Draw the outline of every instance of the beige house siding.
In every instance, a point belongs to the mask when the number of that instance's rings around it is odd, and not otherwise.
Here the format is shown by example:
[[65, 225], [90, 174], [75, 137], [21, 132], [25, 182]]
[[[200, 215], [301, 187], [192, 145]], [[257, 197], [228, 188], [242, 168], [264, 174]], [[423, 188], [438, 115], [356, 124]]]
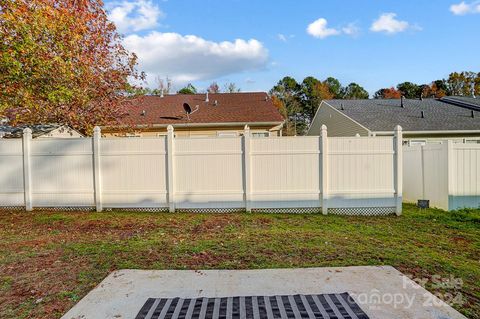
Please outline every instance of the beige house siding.
[[328, 135], [333, 136], [355, 136], [357, 133], [361, 136], [369, 136], [369, 130], [329, 105], [325, 102], [322, 102], [318, 109], [313, 121], [306, 135], [318, 136], [320, 134], [321, 126], [326, 124], [328, 131]]
[[[227, 135], [230, 133], [234, 133], [238, 136], [242, 135], [244, 130], [244, 126], [220, 126], [216, 127], [174, 127], [176, 137], [212, 137], [222, 135], [222, 134]], [[167, 127], [157, 127], [153, 128], [139, 129], [129, 133], [121, 132], [106, 128], [102, 130], [102, 135], [106, 137], [155, 137], [165, 135], [167, 134]], [[258, 126], [250, 125], [251, 134], [260, 133], [266, 133], [270, 136], [280, 136], [281, 125], [275, 127], [267, 126]]]

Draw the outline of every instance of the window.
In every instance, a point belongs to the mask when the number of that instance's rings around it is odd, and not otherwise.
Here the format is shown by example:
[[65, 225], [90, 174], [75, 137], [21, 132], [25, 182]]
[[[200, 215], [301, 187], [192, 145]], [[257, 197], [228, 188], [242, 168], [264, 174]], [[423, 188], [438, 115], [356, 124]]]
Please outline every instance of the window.
[[252, 132], [252, 135], [251, 136], [255, 138], [269, 137], [269, 133], [267, 132]]
[[218, 137], [237, 137], [238, 135], [239, 134], [235, 131], [218, 131], [217, 134]]
[[126, 132], [125, 137], [132, 138], [142, 137], [141, 136], [141, 134], [135, 133], [127, 133]]
[[410, 140], [409, 143], [410, 146], [419, 145], [426, 145], [427, 141], [425, 140]]
[[464, 143], [471, 144], [480, 144], [480, 139], [466, 139], [465, 138]]

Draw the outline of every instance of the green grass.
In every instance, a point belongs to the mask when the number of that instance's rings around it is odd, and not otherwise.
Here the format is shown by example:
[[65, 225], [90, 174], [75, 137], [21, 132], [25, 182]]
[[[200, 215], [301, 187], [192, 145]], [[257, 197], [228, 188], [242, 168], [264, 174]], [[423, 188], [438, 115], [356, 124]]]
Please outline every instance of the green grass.
[[[392, 265], [404, 273], [415, 277], [428, 279], [427, 288], [433, 292], [462, 294], [466, 303], [452, 305], [469, 318], [480, 318], [480, 210], [463, 210], [451, 213], [433, 209], [420, 210], [411, 205], [405, 205], [402, 217], [366, 217], [296, 214], [188, 214], [109, 212], [100, 213], [84, 212], [38, 212], [0, 211], [0, 318], [58, 318], [94, 287], [111, 271], [124, 268], [162, 269], [242, 269], [368, 265]], [[463, 282], [462, 286], [454, 290], [440, 290], [431, 284], [433, 276], [460, 278]]]

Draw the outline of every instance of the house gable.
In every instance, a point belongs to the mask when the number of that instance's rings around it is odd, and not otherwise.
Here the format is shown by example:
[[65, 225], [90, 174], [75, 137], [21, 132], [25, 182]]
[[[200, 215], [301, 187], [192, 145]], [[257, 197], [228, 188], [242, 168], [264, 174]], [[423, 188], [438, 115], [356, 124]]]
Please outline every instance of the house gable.
[[365, 127], [331, 106], [323, 100], [316, 113], [308, 131], [306, 135], [311, 135], [315, 136], [320, 134], [321, 126], [326, 125], [328, 130], [328, 134], [332, 136], [355, 136], [357, 133], [361, 136], [369, 136], [369, 130]]

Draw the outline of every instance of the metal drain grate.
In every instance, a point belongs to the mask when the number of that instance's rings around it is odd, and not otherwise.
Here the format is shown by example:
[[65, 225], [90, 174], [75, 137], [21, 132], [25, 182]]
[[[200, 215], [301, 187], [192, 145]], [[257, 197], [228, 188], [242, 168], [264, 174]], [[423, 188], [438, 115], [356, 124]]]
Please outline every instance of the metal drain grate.
[[278, 319], [321, 319], [365, 319], [369, 318], [353, 300], [347, 292], [340, 294], [302, 295], [276, 296], [257, 296], [213, 298], [199, 298], [185, 299], [179, 298], [163, 299], [148, 298], [135, 319]]

